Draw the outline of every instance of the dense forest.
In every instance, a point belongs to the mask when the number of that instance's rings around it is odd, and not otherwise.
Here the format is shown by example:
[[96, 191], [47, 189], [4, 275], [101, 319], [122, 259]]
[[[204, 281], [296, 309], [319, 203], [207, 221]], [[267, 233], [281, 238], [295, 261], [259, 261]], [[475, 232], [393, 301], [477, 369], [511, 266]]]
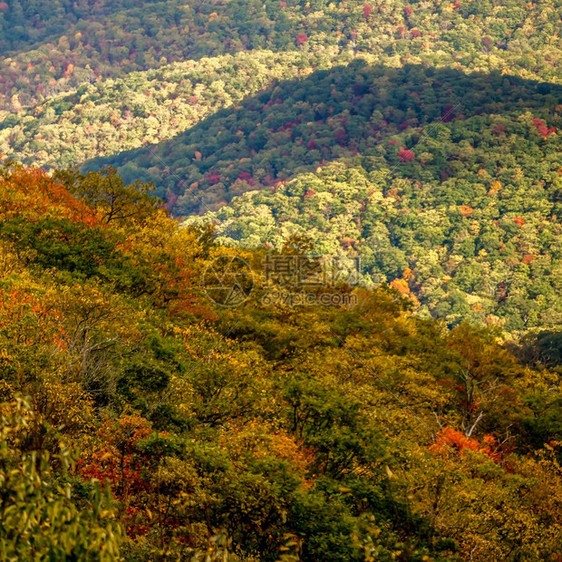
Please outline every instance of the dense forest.
[[[268, 2], [264, 3], [204, 2], [187, 6], [172, 2], [63, 3], [46, 16], [38, 3], [15, 3], [4, 13], [10, 70], [2, 81], [6, 109], [0, 113], [0, 157], [50, 169], [77, 166], [88, 172], [112, 164], [127, 183], [151, 181], [174, 215], [204, 214], [190, 223], [216, 222], [222, 242], [281, 247], [288, 235], [312, 232], [317, 252], [359, 254], [366, 283], [391, 283], [412, 299], [420, 316], [443, 318], [450, 327], [467, 320], [493, 325], [516, 337], [529, 330], [558, 330], [562, 322], [561, 304], [560, 217], [562, 162], [560, 156], [561, 58], [555, 22], [561, 22], [560, 6], [550, 3], [498, 5], [491, 2], [445, 3]], [[46, 74], [38, 53], [51, 62], [62, 56], [66, 62]], [[34, 22], [23, 31], [12, 18]], [[34, 79], [53, 88], [42, 94]]]
[[478, 69], [505, 68], [547, 81], [555, 78], [560, 62], [560, 4], [555, 0], [542, 0], [537, 2], [477, 0], [458, 1], [438, 0], [413, 2], [388, 0], [365, 1], [287, 0], [203, 0], [184, 1], [94, 0], [12, 0], [0, 3], [0, 70], [0, 105], [17, 111], [21, 104], [27, 105], [87, 83], [118, 77], [133, 71], [156, 68], [166, 63], [249, 50], [271, 49], [275, 51], [314, 50], [320, 46], [329, 46], [359, 54], [369, 53], [384, 58], [411, 56]]
[[[557, 560], [562, 539], [560, 358], [549, 354], [553, 336], [544, 335], [514, 349], [518, 358], [496, 343], [497, 333], [463, 323], [453, 329], [412, 314], [410, 301], [391, 288], [355, 288], [343, 283], [333, 289], [357, 296], [357, 307], [267, 305], [262, 296], [275, 289], [273, 281], [258, 277], [249, 299], [237, 308], [218, 307], [205, 297], [199, 278], [219, 258], [239, 258], [257, 265], [265, 253], [218, 245], [208, 229], [180, 227], [147, 193], [147, 185], [126, 186], [113, 174], [58, 174], [54, 180], [40, 170], [5, 167], [0, 180], [1, 340], [0, 481], [2, 488], [0, 550], [4, 559], [123, 560]], [[307, 251], [306, 242], [296, 236], [277, 255], [295, 255]]]
[[[409, 179], [444, 181], [452, 177], [460, 180], [477, 165], [488, 166], [490, 175], [500, 175], [507, 142], [517, 143], [506, 130], [503, 121], [520, 121], [528, 114], [529, 127], [514, 132], [529, 138], [534, 150], [543, 150], [553, 155], [554, 164], [559, 151], [560, 105], [562, 101], [562, 85], [529, 81], [495, 72], [466, 74], [460, 70], [431, 68], [408, 64], [396, 69], [381, 65], [367, 65], [363, 59], [346, 65], [315, 72], [305, 78], [283, 81], [233, 107], [221, 110], [169, 141], [87, 163], [86, 169], [98, 168], [104, 164], [117, 165], [126, 180], [140, 177], [154, 182], [159, 196], [169, 198], [180, 213], [188, 214], [216, 206], [247, 190], [267, 186], [292, 177], [301, 170], [314, 170], [319, 164], [355, 155], [382, 157], [380, 164], [395, 168]], [[490, 143], [490, 136], [495, 140], [496, 153], [486, 154], [489, 162], [477, 160], [477, 149]], [[489, 132], [480, 125], [484, 116], [488, 116]], [[522, 138], [520, 151], [528, 150], [527, 140]], [[464, 195], [467, 201], [474, 197], [470, 191]], [[453, 155], [448, 144], [455, 144]]]
[[458, 0], [0, 0], [0, 560], [258, 562], [463, 561], [560, 562], [562, 555], [562, 3], [557, 0]]

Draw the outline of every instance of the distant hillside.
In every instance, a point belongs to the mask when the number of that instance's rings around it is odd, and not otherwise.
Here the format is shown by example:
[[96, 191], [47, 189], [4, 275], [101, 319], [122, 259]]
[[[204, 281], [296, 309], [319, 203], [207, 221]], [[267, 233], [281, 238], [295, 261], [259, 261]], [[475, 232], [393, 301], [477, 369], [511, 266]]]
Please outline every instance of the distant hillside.
[[113, 155], [126, 150], [173, 138], [219, 110], [239, 102], [246, 96], [267, 88], [275, 81], [312, 72], [310, 68], [310, 57], [301, 52], [279, 53], [260, 51], [174, 63], [152, 70], [131, 73], [122, 78], [111, 79], [98, 83], [83, 85], [74, 92], [53, 96], [29, 109], [6, 115], [0, 125], [0, 150], [4, 155], [29, 165], [41, 165], [50, 168], [79, 165], [95, 156]]
[[120, 76], [133, 71], [155, 68], [171, 62], [265, 48], [280, 51], [299, 49], [314, 50], [317, 45], [328, 45], [383, 57], [402, 56], [424, 57], [431, 53], [441, 60], [479, 70], [505, 68], [547, 81], [552, 80], [560, 66], [560, 4], [549, 0], [534, 3], [515, 0], [504, 2], [486, 0], [418, 2], [379, 0], [371, 2], [348, 0], [343, 2], [291, 0], [235, 0], [227, 2], [212, 0], [186, 2], [177, 0], [138, 2], [134, 0], [80, 0], [11, 0], [0, 4], [0, 107], [17, 111], [20, 106], [33, 104], [55, 94], [75, 89], [82, 84]]
[[[500, 327], [508, 333], [562, 327], [562, 304], [559, 298], [562, 288], [562, 169], [559, 158], [559, 140], [545, 141], [539, 154], [532, 139], [526, 138], [533, 126], [530, 116], [520, 120], [486, 116], [471, 119], [452, 128], [436, 125], [417, 145], [416, 161], [401, 164], [395, 155], [401, 146], [387, 145], [394, 158], [379, 156], [349, 158], [319, 167], [315, 172], [300, 174], [289, 182], [235, 197], [229, 205], [200, 217], [187, 219], [187, 224], [215, 223], [218, 240], [228, 245], [257, 246], [280, 249], [293, 234], [309, 237], [319, 255], [360, 255], [365, 282], [386, 282], [412, 299], [419, 315], [443, 318], [450, 326], [466, 320]], [[446, 169], [464, 169], [464, 173], [443, 179], [432, 173], [430, 162], [439, 159], [449, 162]], [[508, 136], [510, 152], [508, 157], [503, 150]], [[471, 144], [477, 132], [481, 135], [477, 146]]]
[[[549, 147], [558, 146], [556, 133], [561, 123], [558, 107], [562, 102], [562, 86], [520, 79], [495, 72], [466, 74], [460, 70], [427, 68], [423, 65], [404, 65], [399, 68], [367, 64], [360, 59], [347, 65], [314, 72], [307, 77], [278, 83], [257, 95], [244, 100], [239, 106], [220, 111], [170, 141], [88, 163], [85, 169], [95, 169], [107, 164], [117, 167], [128, 182], [136, 178], [155, 182], [157, 195], [168, 199], [175, 211], [186, 214], [216, 208], [242, 192], [289, 179], [296, 173], [313, 169], [318, 165], [347, 155], [384, 156], [387, 162], [408, 177], [419, 179], [430, 176], [443, 179], [467, 172], [460, 167], [449, 168], [446, 156], [420, 162], [414, 155], [423, 151], [418, 145], [428, 133], [424, 128], [436, 122], [441, 133], [432, 144], [439, 153], [451, 130], [471, 130], [470, 118], [477, 115], [518, 116], [530, 111], [531, 117], [548, 124], [542, 134], [531, 124], [522, 134], [528, 132], [539, 150], [545, 136], [549, 142]], [[485, 141], [483, 130], [470, 133], [476, 145]], [[499, 150], [504, 138], [499, 131], [495, 136]], [[400, 150], [414, 150], [411, 156]]]

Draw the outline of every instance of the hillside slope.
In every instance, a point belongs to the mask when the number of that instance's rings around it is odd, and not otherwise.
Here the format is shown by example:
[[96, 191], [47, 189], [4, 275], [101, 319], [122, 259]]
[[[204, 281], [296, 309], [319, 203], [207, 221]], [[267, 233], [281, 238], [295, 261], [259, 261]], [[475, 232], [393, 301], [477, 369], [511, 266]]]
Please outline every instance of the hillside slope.
[[507, 68], [528, 77], [551, 81], [560, 67], [560, 5], [550, 0], [533, 3], [516, 0], [502, 2], [485, 0], [416, 2], [379, 0], [372, 2], [349, 0], [343, 2], [291, 0], [234, 0], [227, 2], [212, 0], [185, 2], [178, 0], [139, 2], [132, 0], [109, 1], [105, 0], [11, 0], [0, 5], [0, 107], [17, 111], [21, 105], [31, 105], [49, 96], [74, 89], [85, 83], [118, 77], [133, 71], [151, 69], [172, 62], [247, 50], [264, 49], [283, 51], [329, 45], [378, 56], [425, 56], [430, 53], [451, 65], [458, 64], [477, 70]]
[[[0, 505], [0, 551], [16, 559], [44, 556], [90, 560], [218, 559], [273, 561], [456, 560], [522, 559], [537, 562], [558, 557], [562, 538], [560, 370], [525, 367], [496, 342], [494, 333], [463, 324], [452, 331], [409, 314], [407, 301], [391, 290], [353, 290], [344, 284], [322, 290], [357, 296], [356, 307], [269, 305], [264, 297], [281, 288], [257, 275], [264, 253], [222, 247], [197, 230], [182, 228], [147, 197], [143, 186], [125, 186], [112, 174], [50, 178], [40, 171], [10, 168], [0, 171], [0, 369], [0, 482], [5, 499]], [[256, 269], [254, 291], [236, 308], [217, 307], [204, 293], [206, 275], [222, 261], [242, 260]], [[294, 258], [295, 245], [278, 255]], [[100, 481], [110, 488], [101, 494]]]
[[[350, 155], [387, 156], [387, 162], [412, 179], [424, 179], [414, 161], [417, 153], [425, 152], [423, 141], [435, 131], [444, 131], [433, 141], [437, 151], [445, 151], [449, 129], [466, 130], [474, 144], [486, 143], [485, 131], [472, 130], [472, 117], [487, 115], [516, 119], [528, 111], [538, 124], [520, 132], [531, 136], [533, 148], [540, 151], [544, 137], [551, 143], [549, 150], [556, 153], [562, 96], [562, 86], [521, 79], [496, 72], [466, 74], [460, 70], [406, 64], [396, 68], [356, 60], [347, 65], [314, 72], [306, 77], [278, 83], [255, 96], [248, 97], [237, 107], [225, 109], [211, 116], [170, 141], [87, 163], [86, 169], [95, 169], [108, 164], [118, 167], [128, 182], [138, 177], [155, 182], [159, 197], [178, 195], [177, 212], [186, 214], [208, 209], [230, 200], [233, 195], [289, 179], [298, 171], [312, 170], [319, 164]], [[442, 180], [455, 175], [461, 177], [468, 172], [459, 166], [448, 168], [448, 157], [444, 156], [424, 162], [431, 174]], [[495, 134], [499, 147], [507, 137]], [[507, 143], [499, 151], [510, 151]]]
[[[128, 184], [138, 180], [155, 183], [155, 192], [176, 215], [205, 214], [225, 242], [281, 247], [292, 232], [311, 233], [318, 252], [360, 254], [366, 281], [390, 283], [411, 297], [420, 314], [438, 317], [453, 325], [465, 319], [492, 324], [513, 335], [543, 327], [555, 330], [561, 325], [560, 294], [561, 107], [560, 6], [552, 2], [373, 2], [197, 2], [189, 5], [175, 1], [146, 3], [58, 2], [52, 12], [42, 2], [20, 2], [1, 9], [10, 54], [0, 87], [7, 108], [0, 116], [0, 157], [52, 169], [77, 165], [89, 171], [113, 164]], [[22, 29], [17, 18], [33, 24]], [[236, 198], [259, 189], [264, 193]], [[64, 23], [54, 16], [65, 11]], [[48, 91], [35, 86], [49, 82]]]

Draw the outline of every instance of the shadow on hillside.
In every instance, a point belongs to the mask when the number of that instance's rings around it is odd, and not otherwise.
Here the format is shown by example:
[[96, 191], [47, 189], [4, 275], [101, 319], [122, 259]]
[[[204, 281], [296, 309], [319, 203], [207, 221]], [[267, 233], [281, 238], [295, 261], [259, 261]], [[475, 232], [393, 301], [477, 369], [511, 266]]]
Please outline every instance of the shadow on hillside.
[[458, 70], [426, 68], [420, 65], [408, 65], [398, 69], [356, 61], [348, 66], [315, 72], [306, 78], [277, 83], [260, 94], [249, 97], [236, 108], [222, 110], [169, 141], [109, 157], [92, 160], [83, 166], [86, 171], [109, 165], [117, 167], [127, 182], [139, 179], [156, 183], [156, 194], [168, 200], [168, 206], [177, 213], [188, 214], [216, 208], [242, 192], [269, 186], [334, 159], [352, 155], [381, 155], [381, 141], [403, 132], [400, 143], [391, 141], [384, 144], [384, 156], [391, 161], [402, 162], [412, 156], [399, 151], [414, 147], [423, 127], [431, 123], [438, 143], [441, 127], [451, 128], [451, 139], [455, 140], [455, 126], [460, 122], [477, 115], [520, 114], [530, 110], [534, 117], [546, 119], [551, 124], [555, 118], [555, 107], [562, 102], [562, 86], [526, 80], [494, 72], [490, 74], [478, 73], [468, 75]]

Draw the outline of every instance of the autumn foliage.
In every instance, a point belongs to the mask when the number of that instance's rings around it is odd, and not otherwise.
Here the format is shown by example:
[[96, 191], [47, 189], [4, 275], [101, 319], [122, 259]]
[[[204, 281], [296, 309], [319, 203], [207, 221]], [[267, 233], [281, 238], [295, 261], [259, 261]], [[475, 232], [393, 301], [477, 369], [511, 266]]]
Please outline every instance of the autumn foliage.
[[415, 158], [415, 153], [412, 151], [404, 149], [404, 150], [399, 151], [398, 155], [400, 159], [401, 162], [412, 162]]
[[[237, 308], [220, 307], [205, 297], [203, 278], [219, 263], [261, 264], [265, 250], [244, 250], [216, 243], [213, 225], [180, 227], [140, 184], [128, 186], [111, 170], [95, 173], [58, 172], [53, 178], [40, 171], [15, 167], [3, 169], [0, 214], [0, 252], [3, 281], [0, 294], [0, 487], [28, 492], [39, 509], [44, 504], [64, 506], [70, 552], [89, 552], [93, 543], [108, 561], [130, 556], [143, 560], [202, 556], [215, 550], [276, 561], [282, 552], [313, 562], [335, 553], [340, 560], [363, 560], [373, 546], [388, 559], [397, 558], [406, 546], [415, 557], [468, 556], [478, 547], [484, 560], [507, 556], [514, 549], [526, 560], [539, 540], [545, 553], [557, 552], [560, 514], [559, 488], [556, 372], [523, 366], [495, 340], [495, 332], [463, 323], [453, 329], [413, 314], [422, 307], [415, 294], [419, 271], [404, 264], [388, 286], [355, 288], [342, 283], [332, 290], [357, 297], [357, 306], [269, 306], [262, 296], [283, 287], [255, 275], [253, 293]], [[59, 544], [60, 517], [45, 510], [41, 547], [46, 552]], [[0, 530], [0, 543], [28, 553], [4, 531], [16, 522], [9, 513], [28, 510], [13, 493]], [[296, 236], [277, 256], [299, 258], [312, 245], [306, 236]], [[311, 210], [325, 194], [313, 181], [295, 193]], [[520, 531], [519, 519], [527, 517], [533, 530], [513, 543], [504, 536]], [[352, 254], [360, 239], [348, 235], [337, 242]], [[19, 419], [10, 414], [23, 394], [30, 398]], [[398, 201], [401, 186], [396, 184], [380, 200]], [[60, 453], [70, 442], [73, 462], [61, 461]], [[44, 476], [39, 484], [33, 472], [40, 457]], [[489, 512], [499, 519], [482, 531]], [[498, 518], [508, 508], [513, 517]], [[528, 481], [538, 482], [529, 494]]]
[[497, 450], [496, 439], [490, 435], [485, 435], [481, 441], [467, 436], [451, 427], [446, 427], [439, 431], [436, 437], [435, 443], [431, 445], [429, 449], [433, 454], [440, 455], [452, 454], [462, 456], [469, 452], [477, 452], [487, 456], [492, 460], [497, 461], [502, 457]]
[[38, 169], [25, 170], [17, 165], [4, 170], [0, 177], [0, 215], [5, 218], [25, 216], [30, 221], [48, 218], [66, 218], [74, 222], [79, 222], [91, 227], [99, 225], [99, 216], [83, 202], [78, 199], [67, 191], [63, 184], [54, 180]]
[[[519, 0], [371, 1], [224, 0], [147, 2], [132, 0], [8, 0], [0, 2], [0, 165], [0, 183], [0, 560], [277, 562], [470, 561], [562, 561], [562, 441], [560, 260], [562, 212], [560, 2]], [[235, 304], [212, 299], [221, 293], [234, 298]], [[277, 259], [277, 277], [264, 270]]]

